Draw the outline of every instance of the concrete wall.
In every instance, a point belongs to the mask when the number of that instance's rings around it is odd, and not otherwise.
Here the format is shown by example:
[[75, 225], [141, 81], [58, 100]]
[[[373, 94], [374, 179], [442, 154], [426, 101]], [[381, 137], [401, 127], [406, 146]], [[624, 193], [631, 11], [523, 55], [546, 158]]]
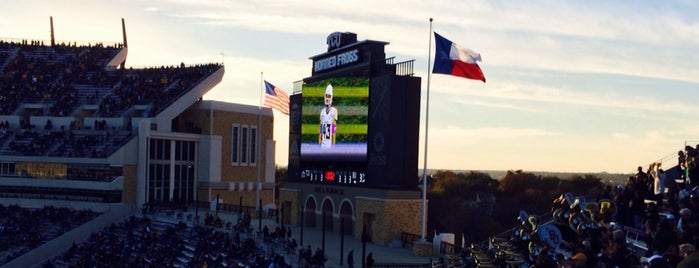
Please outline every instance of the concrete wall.
[[282, 204], [289, 201], [292, 205], [288, 208], [286, 208], [290, 216], [290, 224], [295, 225], [300, 225], [300, 206], [301, 208], [300, 199], [300, 194], [298, 190], [286, 188], [280, 188], [279, 199], [279, 203]]
[[135, 205], [141, 205], [137, 203], [137, 169], [136, 165], [124, 165], [122, 169], [124, 182], [123, 183], [122, 202], [126, 204]]
[[[386, 244], [394, 240], [400, 240], [402, 232], [416, 233], [420, 233], [420, 227], [421, 221], [420, 216], [421, 204], [421, 200], [397, 200], [381, 199], [362, 197], [356, 197], [356, 221], [354, 233], [356, 238], [361, 238], [362, 229], [365, 222], [368, 224], [367, 228], [372, 241], [379, 244]], [[372, 219], [364, 219], [369, 215], [373, 215]]]
[[[340, 222], [342, 218], [341, 208], [344, 202], [349, 202], [353, 222], [352, 231], [355, 238], [361, 239], [363, 227], [367, 224], [367, 230], [373, 242], [379, 244], [387, 244], [393, 240], [400, 240], [402, 232], [420, 233], [421, 219], [421, 200], [417, 191], [396, 191], [372, 188], [352, 187], [334, 187], [312, 184], [301, 184], [289, 183], [279, 190], [279, 204], [290, 201], [291, 207], [287, 210], [290, 215], [291, 224], [297, 226], [301, 225], [300, 210], [305, 205], [307, 199], [315, 200], [316, 206], [314, 211], [305, 210], [305, 213], [313, 215], [315, 220], [315, 228], [321, 228], [322, 216], [322, 210], [324, 202], [329, 202], [333, 205], [332, 220], [330, 227], [335, 234], [340, 232]], [[303, 224], [309, 226], [308, 221]]]

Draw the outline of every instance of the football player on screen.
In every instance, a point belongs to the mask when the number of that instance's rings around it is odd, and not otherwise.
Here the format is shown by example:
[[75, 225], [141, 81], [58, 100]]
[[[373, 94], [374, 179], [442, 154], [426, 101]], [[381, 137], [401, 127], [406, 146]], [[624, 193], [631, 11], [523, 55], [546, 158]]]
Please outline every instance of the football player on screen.
[[332, 106], [333, 94], [333, 88], [331, 84], [328, 84], [326, 88], [325, 93], [324, 102], [325, 106], [320, 112], [320, 125], [319, 142], [321, 146], [321, 149], [328, 149], [332, 148], [335, 143], [336, 139], [336, 125], [338, 117], [338, 112], [336, 108]]

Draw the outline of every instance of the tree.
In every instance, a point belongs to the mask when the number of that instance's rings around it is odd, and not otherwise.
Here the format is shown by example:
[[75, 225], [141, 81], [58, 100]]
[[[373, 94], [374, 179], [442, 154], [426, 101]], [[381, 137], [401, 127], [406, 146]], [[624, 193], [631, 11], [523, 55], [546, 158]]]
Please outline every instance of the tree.
[[601, 182], [601, 178], [590, 174], [584, 175], [573, 175], [566, 180], [562, 180], [558, 192], [563, 193], [570, 192], [575, 195], [593, 195], [598, 193], [590, 192], [592, 190], [596, 190], [601, 189], [604, 184]]
[[[467, 174], [463, 173], [455, 173], [452, 171], [439, 171], [432, 175], [435, 182], [428, 192], [430, 212], [428, 215], [428, 229], [443, 232], [460, 232], [473, 234], [484, 230], [481, 228], [475, 228], [483, 222], [492, 222], [495, 220], [477, 205], [477, 196], [493, 196], [497, 195], [498, 189], [498, 182], [487, 174], [479, 172], [472, 171]], [[472, 231], [472, 227], [479, 231]]]
[[529, 188], [535, 188], [538, 181], [538, 176], [532, 173], [523, 172], [522, 170], [513, 171], [509, 170], [503, 178], [499, 182], [499, 189], [506, 195], [513, 196], [517, 196], [522, 195], [523, 191]]

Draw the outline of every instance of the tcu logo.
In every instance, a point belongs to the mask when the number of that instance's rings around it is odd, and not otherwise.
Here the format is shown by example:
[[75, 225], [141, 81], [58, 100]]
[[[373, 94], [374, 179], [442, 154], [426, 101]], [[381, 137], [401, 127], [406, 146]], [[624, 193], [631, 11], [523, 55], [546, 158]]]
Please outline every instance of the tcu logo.
[[326, 40], [326, 44], [328, 45], [328, 52], [348, 45], [357, 42], [357, 37], [355, 33], [347, 32], [334, 32], [329, 34]]
[[328, 46], [328, 51], [338, 48], [341, 46], [342, 33], [340, 32], [334, 32], [327, 36], [326, 42]]

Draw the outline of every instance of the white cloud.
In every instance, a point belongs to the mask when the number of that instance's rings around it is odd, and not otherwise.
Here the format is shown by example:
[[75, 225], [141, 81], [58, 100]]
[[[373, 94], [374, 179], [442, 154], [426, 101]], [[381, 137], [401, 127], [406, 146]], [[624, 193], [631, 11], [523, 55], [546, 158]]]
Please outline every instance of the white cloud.
[[544, 112], [540, 109], [526, 107], [522, 105], [518, 105], [507, 103], [496, 103], [487, 101], [470, 99], [455, 99], [452, 101], [460, 105], [467, 105], [480, 106], [490, 108], [502, 109], [519, 111], [523, 112], [538, 113]]
[[[339, 30], [353, 31], [368, 39], [386, 39], [395, 44], [392, 48], [396, 53], [424, 58], [429, 35], [427, 18], [435, 16], [435, 30], [442, 31], [456, 42], [481, 52], [484, 58], [483, 66], [505, 66], [574, 72], [594, 72], [646, 76], [699, 82], [699, 70], [692, 67], [699, 58], [692, 53], [699, 42], [699, 24], [679, 17], [678, 13], [689, 11], [668, 9], [634, 8], [626, 4], [602, 3], [583, 5], [572, 2], [499, 3], [488, 1], [443, 1], [432, 3], [421, 1], [401, 1], [373, 2], [369, 5], [353, 2], [327, 2], [320, 4], [314, 1], [275, 1], [267, 2], [245, 1], [205, 1], [178, 0], [165, 2], [176, 7], [169, 15], [202, 23], [242, 28], [257, 31], [271, 31], [287, 33], [324, 34]], [[462, 13], [469, 10], [467, 17]]]
[[[439, 128], [431, 127], [429, 130], [430, 141], [435, 141], [438, 143], [451, 144], [455, 141], [469, 141], [469, 143], [479, 142], [477, 140], [500, 140], [507, 139], [511, 140], [516, 139], [536, 137], [547, 137], [560, 135], [560, 133], [544, 129], [530, 128], [491, 127], [487, 127], [465, 128], [460, 126], [452, 125], [444, 128]], [[421, 138], [424, 139], [424, 132]]]
[[[582, 88], [569, 88], [568, 86], [554, 87], [532, 82], [524, 82], [494, 81], [487, 84], [464, 82], [463, 78], [452, 78], [439, 80], [431, 86], [432, 90], [447, 94], [454, 100], [458, 102], [466, 102], [461, 99], [470, 99], [474, 96], [486, 99], [565, 104], [614, 109], [633, 110], [644, 111], [648, 113], [664, 113], [694, 115], [697, 111], [696, 105], [681, 98], [660, 100], [649, 96], [640, 95], [633, 97], [611, 90], [603, 93]], [[655, 114], [656, 119], [667, 119], [660, 115]], [[470, 101], [474, 103], [488, 103], [485, 101]], [[647, 113], [646, 119], [654, 115]], [[506, 105], [501, 108], [508, 108]]]

